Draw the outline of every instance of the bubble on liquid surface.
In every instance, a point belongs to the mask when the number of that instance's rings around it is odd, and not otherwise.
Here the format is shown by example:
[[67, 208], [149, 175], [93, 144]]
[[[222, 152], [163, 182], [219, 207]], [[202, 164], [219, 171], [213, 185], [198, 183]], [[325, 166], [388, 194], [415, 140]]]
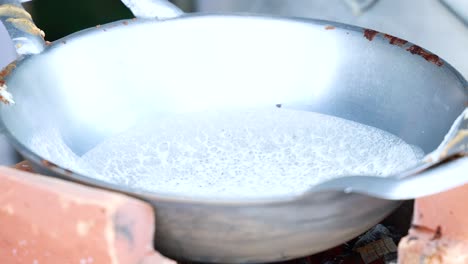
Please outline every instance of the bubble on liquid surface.
[[28, 145], [32, 151], [41, 157], [62, 167], [86, 175], [97, 175], [88, 164], [84, 163], [81, 158], [72, 151], [64, 141], [58, 129], [51, 127], [36, 132], [32, 138], [28, 141]]
[[353, 175], [365, 175], [386, 176], [400, 172], [417, 164], [423, 156], [422, 150], [385, 131], [347, 120], [317, 113], [274, 108], [237, 112], [197, 113], [162, 116], [141, 124], [121, 134], [108, 139], [84, 155], [81, 162], [98, 173], [95, 177], [110, 182], [154, 192], [172, 193], [185, 196], [226, 197], [266, 197], [270, 196], [301, 193], [314, 185], [332, 178]]

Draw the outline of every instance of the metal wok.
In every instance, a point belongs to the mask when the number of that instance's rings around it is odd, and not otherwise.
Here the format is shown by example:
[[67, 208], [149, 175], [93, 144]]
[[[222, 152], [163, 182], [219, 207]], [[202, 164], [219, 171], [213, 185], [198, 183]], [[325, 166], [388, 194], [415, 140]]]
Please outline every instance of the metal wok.
[[[403, 40], [370, 30], [324, 21], [249, 15], [201, 14], [179, 15], [180, 11], [166, 12], [158, 18], [120, 21], [78, 32], [46, 46], [39, 30], [32, 25], [14, 19], [29, 19], [19, 10], [3, 13], [1, 18], [9, 31], [19, 55], [18, 60], [2, 72], [2, 99], [7, 103], [1, 106], [0, 114], [6, 134], [19, 152], [43, 173], [87, 185], [120, 192], [148, 201], [156, 207], [156, 248], [162, 253], [173, 258], [209, 262], [253, 263], [284, 260], [319, 252], [349, 240], [376, 224], [398, 206], [401, 200], [439, 192], [468, 182], [468, 158], [462, 157], [408, 178], [378, 178], [368, 177], [346, 181], [341, 185], [320, 185], [301, 195], [263, 199], [202, 199], [172, 195], [167, 193], [152, 193], [100, 181], [70, 170], [58, 159], [41, 157], [28, 143], [30, 138], [50, 126], [56, 127], [69, 148], [79, 156], [109, 137], [130, 127], [136, 119], [154, 111], [184, 111], [281, 103], [285, 106], [337, 116], [386, 130], [421, 148], [427, 153], [436, 148], [468, 101], [467, 82], [446, 62], [429, 52]], [[6, 87], [13, 97], [9, 99]]]

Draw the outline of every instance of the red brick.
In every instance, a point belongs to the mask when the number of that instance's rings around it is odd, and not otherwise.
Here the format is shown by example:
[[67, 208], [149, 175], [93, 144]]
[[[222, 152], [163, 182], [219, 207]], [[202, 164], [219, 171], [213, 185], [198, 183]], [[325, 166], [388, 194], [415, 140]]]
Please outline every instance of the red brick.
[[399, 245], [399, 263], [403, 264], [422, 263], [453, 263], [455, 264], [468, 263], [468, 210], [466, 210], [466, 202], [468, 199], [468, 184], [439, 194], [417, 199], [415, 203], [414, 213], [412, 227], [406, 237], [402, 239]]
[[[154, 231], [154, 213], [152, 207], [145, 202], [116, 193], [88, 187], [57, 179], [43, 176], [11, 168], [0, 167], [0, 263], [34, 263], [61, 264], [72, 263], [125, 264], [174, 263], [155, 252], [152, 246]], [[16, 167], [27, 170], [27, 166], [21, 163]]]

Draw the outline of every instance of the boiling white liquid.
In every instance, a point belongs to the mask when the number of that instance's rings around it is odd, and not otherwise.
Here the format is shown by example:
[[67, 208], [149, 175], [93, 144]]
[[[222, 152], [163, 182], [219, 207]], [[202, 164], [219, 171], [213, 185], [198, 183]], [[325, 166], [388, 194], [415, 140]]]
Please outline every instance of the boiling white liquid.
[[382, 130], [339, 118], [310, 112], [274, 108], [270, 109], [241, 112], [182, 114], [157, 118], [150, 123], [140, 125], [120, 135], [113, 137], [94, 148], [82, 157], [82, 166], [90, 167], [97, 178], [107, 181], [155, 192], [174, 193], [187, 196], [233, 197], [265, 197], [269, 196], [300, 193], [320, 182], [333, 178], [350, 175], [366, 175], [385, 176], [399, 172], [417, 164], [423, 156], [423, 151], [406, 143], [397, 137]]

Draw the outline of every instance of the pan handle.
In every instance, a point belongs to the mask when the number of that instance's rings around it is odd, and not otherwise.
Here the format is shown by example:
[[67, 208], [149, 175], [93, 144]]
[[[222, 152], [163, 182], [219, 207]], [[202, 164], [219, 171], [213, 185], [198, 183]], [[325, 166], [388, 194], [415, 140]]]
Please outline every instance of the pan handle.
[[372, 197], [390, 200], [408, 200], [428, 196], [449, 190], [463, 185], [468, 183], [467, 173], [468, 171], [468, 156], [458, 158], [452, 161], [441, 164], [440, 165], [410, 177], [399, 179], [395, 177], [357, 176], [353, 176], [335, 179], [325, 182], [314, 187], [303, 195], [304, 197], [315, 196], [316, 192], [329, 191], [364, 194]]
[[176, 6], [167, 0], [121, 0], [132, 12], [134, 16], [138, 18], [165, 19], [178, 17], [184, 14], [184, 12]]
[[4, 25], [10, 36], [16, 49], [18, 56], [37, 54], [43, 51], [45, 47], [44, 32], [35, 25], [30, 14], [25, 10], [23, 8], [20, 0], [0, 0], [0, 20]]

